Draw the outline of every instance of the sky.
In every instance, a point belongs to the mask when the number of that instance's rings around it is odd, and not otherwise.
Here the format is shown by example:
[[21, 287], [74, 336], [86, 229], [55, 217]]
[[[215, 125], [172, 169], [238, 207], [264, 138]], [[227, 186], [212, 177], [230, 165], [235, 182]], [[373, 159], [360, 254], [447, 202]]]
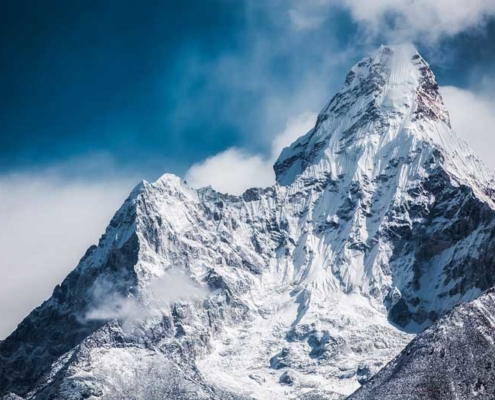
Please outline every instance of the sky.
[[[27, 313], [50, 295], [53, 288], [75, 266], [89, 244], [97, 242], [110, 218], [133, 187], [142, 179], [153, 181], [166, 172], [178, 174], [194, 186], [208, 185], [225, 192], [240, 193], [249, 186], [267, 186], [273, 182], [272, 164], [282, 148], [310, 129], [320, 109], [341, 86], [349, 67], [383, 43], [413, 42], [434, 68], [455, 130], [495, 172], [495, 161], [490, 153], [494, 145], [495, 0], [234, 0], [195, 0], [188, 2], [107, 0], [103, 2], [53, 0], [49, 2], [20, 0], [1, 4], [0, 17], [0, 129], [0, 316], [0, 338], [9, 334]], [[245, 171], [240, 179], [236, 171]]]

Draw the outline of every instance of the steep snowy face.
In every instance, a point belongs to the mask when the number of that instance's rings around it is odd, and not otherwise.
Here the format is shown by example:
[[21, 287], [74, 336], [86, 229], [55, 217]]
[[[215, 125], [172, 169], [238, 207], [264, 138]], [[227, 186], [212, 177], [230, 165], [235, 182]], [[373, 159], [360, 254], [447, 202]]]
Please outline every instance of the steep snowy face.
[[307, 179], [312, 177], [329, 176], [334, 179], [344, 175], [350, 180], [374, 179], [388, 171], [390, 162], [406, 157], [422, 156], [426, 160], [436, 148], [442, 152], [449, 169], [459, 180], [475, 185], [487, 186], [491, 178], [487, 170], [471, 153], [467, 146], [452, 133], [448, 113], [444, 106], [433, 71], [412, 45], [383, 46], [371, 57], [365, 59], [354, 66], [347, 76], [343, 87], [321, 112], [314, 128], [282, 152], [274, 167], [278, 183], [288, 185], [298, 179]]
[[174, 175], [165, 175], [154, 183], [143, 182], [135, 189], [112, 220], [97, 246], [90, 248], [78, 266], [54, 292], [52, 297], [29, 315], [0, 346], [0, 396], [11, 391], [28, 399], [133, 398], [205, 399], [340, 398], [352, 392], [405, 346], [412, 336], [461, 302], [471, 300], [495, 283], [495, 217], [491, 176], [450, 129], [449, 120], [430, 68], [411, 46], [381, 47], [375, 55], [359, 62], [348, 75], [344, 86], [321, 113], [314, 129], [283, 151], [275, 166], [278, 183], [271, 188], [247, 190], [242, 196], [231, 196], [206, 188], [194, 191]]
[[[475, 250], [473, 240], [483, 241], [480, 224], [491, 233], [493, 217], [493, 178], [486, 168], [453, 132], [433, 73], [427, 63], [411, 45], [383, 46], [373, 56], [358, 63], [347, 76], [344, 87], [320, 113], [315, 128], [284, 150], [274, 166], [279, 184], [291, 187], [308, 186], [315, 182], [332, 182], [332, 190], [323, 192], [317, 203], [321, 205], [318, 214], [339, 222], [334, 228], [325, 232], [327, 236], [336, 235], [327, 248], [334, 252], [329, 262], [344, 292], [358, 291], [366, 297], [378, 299], [387, 306], [390, 319], [401, 327], [415, 331], [421, 329], [462, 299], [468, 299], [490, 285], [481, 276], [467, 283], [460, 272], [464, 269], [492, 269], [491, 264], [477, 268], [468, 253]], [[340, 239], [343, 248], [335, 248]], [[461, 260], [471, 266], [462, 266]]]

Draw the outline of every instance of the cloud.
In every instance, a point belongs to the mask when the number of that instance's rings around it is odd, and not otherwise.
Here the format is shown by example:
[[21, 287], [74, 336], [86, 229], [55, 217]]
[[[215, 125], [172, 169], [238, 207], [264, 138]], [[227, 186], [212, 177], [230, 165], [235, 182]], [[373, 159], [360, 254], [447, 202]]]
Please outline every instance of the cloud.
[[291, 12], [291, 20], [296, 28], [300, 25], [303, 29], [317, 28], [321, 22], [338, 8], [349, 11], [353, 19], [366, 33], [365, 38], [373, 40], [380, 37], [390, 42], [415, 41], [428, 42], [455, 35], [461, 32], [483, 27], [491, 17], [495, 16], [495, 0], [377, 0], [373, 1], [365, 0], [307, 0], [303, 3], [296, 0], [293, 3], [295, 8]]
[[315, 123], [316, 123], [317, 113], [313, 111], [306, 111], [289, 118], [286, 123], [284, 131], [276, 135], [272, 143], [271, 152], [271, 162], [275, 162], [283, 149], [291, 144], [314, 127]]
[[[0, 175], [0, 220], [2, 224], [0, 231], [0, 277], [0, 314], [2, 318], [0, 325], [0, 338], [7, 336], [28, 313], [51, 295], [53, 288], [75, 267], [87, 248], [98, 240], [112, 216], [125, 199], [137, 180], [131, 176], [127, 177], [110, 176], [95, 178], [91, 180], [78, 178], [70, 175], [68, 171], [83, 168], [81, 162], [71, 162], [44, 170]], [[88, 163], [95, 163], [94, 159], [88, 158]]]
[[126, 297], [114, 292], [114, 282], [100, 280], [95, 282], [92, 295], [92, 305], [80, 321], [103, 320], [111, 320], [116, 319], [121, 321], [125, 329], [131, 330], [137, 325], [155, 316], [161, 317], [164, 311], [170, 307], [174, 302], [183, 301], [200, 301], [207, 297], [210, 292], [207, 287], [196, 282], [182, 272], [175, 270], [169, 270], [149, 284], [146, 291], [142, 292], [144, 298]]
[[319, 28], [325, 19], [323, 15], [314, 14], [303, 12], [297, 9], [290, 9], [288, 11], [291, 22], [297, 30], [306, 30], [315, 29]]
[[443, 37], [451, 36], [470, 29], [477, 29], [483, 26], [489, 18], [495, 15], [495, 1], [489, 0], [382, 0], [370, 2], [365, 0], [346, 0], [345, 3], [356, 21], [366, 23], [375, 34], [387, 26], [389, 27], [388, 39], [404, 40], [435, 41]]
[[244, 149], [230, 148], [199, 163], [193, 165], [187, 172], [185, 178], [190, 185], [197, 188], [210, 185], [215, 189], [221, 192], [238, 195], [243, 193], [247, 189], [253, 187], [266, 187], [271, 185], [276, 181], [272, 166], [283, 148], [289, 145], [312, 128], [315, 124], [317, 113], [306, 111], [294, 117], [289, 118], [283, 131], [274, 137], [271, 147], [271, 151], [269, 156], [247, 153]]
[[230, 148], [199, 163], [193, 165], [187, 172], [185, 178], [189, 185], [197, 188], [211, 185], [215, 189], [223, 193], [238, 194], [242, 194], [244, 190], [250, 187], [260, 187], [269, 186], [274, 180], [274, 174], [267, 162], [261, 155], [249, 155], [243, 150], [235, 148]]
[[482, 92], [463, 89], [452, 86], [441, 87], [441, 92], [445, 103], [450, 115], [453, 128], [457, 134], [467, 142], [474, 151], [475, 154], [490, 168], [492, 172], [495, 172], [495, 160], [493, 157], [493, 145], [495, 138], [495, 98]]

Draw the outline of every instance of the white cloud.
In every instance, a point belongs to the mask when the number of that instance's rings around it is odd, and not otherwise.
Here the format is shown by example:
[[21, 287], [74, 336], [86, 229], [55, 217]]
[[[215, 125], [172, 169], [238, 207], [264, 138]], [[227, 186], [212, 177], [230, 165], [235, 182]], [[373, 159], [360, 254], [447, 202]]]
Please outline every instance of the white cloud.
[[250, 154], [241, 149], [233, 148], [228, 149], [201, 162], [192, 166], [186, 173], [186, 180], [192, 186], [197, 188], [210, 185], [215, 189], [221, 192], [238, 195], [243, 193], [246, 189], [253, 187], [266, 187], [271, 185], [276, 181], [273, 169], [273, 164], [283, 148], [289, 145], [308, 131], [314, 126], [317, 114], [311, 111], [307, 111], [288, 119], [284, 131], [276, 135], [272, 143], [270, 156], [266, 157], [262, 155]]
[[183, 273], [175, 270], [169, 270], [160, 277], [154, 280], [147, 289], [145, 298], [138, 299], [130, 297], [124, 297], [119, 294], [114, 294], [114, 283], [103, 281], [97, 281], [93, 289], [92, 303], [93, 305], [82, 318], [83, 321], [98, 320], [106, 320], [117, 319], [124, 322], [124, 327], [130, 329], [144, 321], [150, 317], [163, 315], [163, 311], [173, 303], [179, 301], [199, 301], [207, 297], [209, 290], [204, 286], [194, 281]]
[[453, 128], [457, 134], [467, 142], [473, 150], [476, 155], [479, 156], [490, 169], [495, 173], [495, 160], [493, 157], [493, 147], [495, 144], [495, 99], [489, 97], [484, 94], [451, 86], [441, 87], [441, 92], [445, 103], [450, 115]]
[[317, 113], [312, 111], [305, 111], [298, 115], [289, 118], [286, 123], [284, 131], [276, 135], [272, 143], [271, 155], [272, 154], [271, 162], [275, 162], [283, 149], [291, 144], [314, 127], [315, 123], [316, 123]]
[[395, 17], [394, 24], [388, 39], [396, 38], [398, 40], [435, 40], [441, 37], [453, 35], [466, 30], [478, 28], [486, 23], [488, 17], [495, 15], [495, 1], [491, 0], [379, 0], [371, 2], [367, 0], [345, 0], [345, 4], [350, 10], [355, 20], [369, 25], [375, 33], [387, 26], [386, 20]]
[[389, 41], [434, 41], [442, 37], [454, 35], [467, 30], [480, 28], [485, 25], [488, 19], [495, 15], [495, 0], [354, 0], [306, 0], [302, 2], [298, 0], [293, 0], [294, 11], [291, 12], [291, 20], [295, 27], [301, 26], [306, 29], [315, 28], [337, 7], [347, 9], [355, 21], [365, 28], [367, 35], [380, 36]]
[[0, 231], [0, 314], [2, 318], [0, 325], [0, 338], [7, 336], [28, 313], [51, 295], [53, 288], [75, 267], [87, 248], [98, 240], [112, 216], [124, 200], [137, 181], [131, 177], [127, 178], [110, 177], [86, 181], [63, 176], [69, 165], [65, 165], [33, 173], [20, 173], [0, 176], [0, 220], [2, 224]]
[[210, 185], [215, 189], [221, 192], [233, 194], [242, 194], [248, 187], [268, 186], [274, 181], [274, 174], [270, 167], [262, 156], [246, 154], [243, 150], [235, 148], [230, 148], [225, 151], [211, 157], [200, 163], [193, 165], [186, 173], [186, 180], [192, 187], [202, 187]]

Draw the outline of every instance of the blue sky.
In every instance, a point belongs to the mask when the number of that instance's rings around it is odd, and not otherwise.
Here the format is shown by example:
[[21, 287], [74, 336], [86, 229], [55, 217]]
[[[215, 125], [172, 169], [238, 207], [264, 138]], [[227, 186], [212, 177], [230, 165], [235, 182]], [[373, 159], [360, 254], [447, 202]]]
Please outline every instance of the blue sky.
[[316, 114], [340, 87], [350, 66], [382, 43], [413, 42], [434, 68], [456, 130], [494, 170], [493, 156], [495, 116], [495, 0], [195, 0], [188, 2], [107, 0], [98, 2], [55, 0], [48, 1], [18, 0], [3, 3], [0, 16], [0, 91], [3, 100], [0, 109], [0, 249], [3, 258], [0, 264], [0, 339], [9, 333], [28, 312], [49, 296], [54, 286], [74, 267], [89, 245], [96, 242], [116, 209], [139, 179], [154, 180], [167, 171], [181, 175], [195, 186], [211, 184], [221, 191], [238, 193], [248, 186], [272, 184], [271, 164], [281, 148], [310, 128]]
[[[323, 22], [311, 20], [322, 14], [305, 16], [301, 7], [311, 8], [311, 2], [222, 0], [182, 2], [152, 1], [114, 1], [94, 2], [57, 0], [48, 2], [24, 1], [8, 2], [0, 15], [1, 42], [0, 88], [4, 101], [0, 111], [2, 134], [0, 138], [0, 172], [44, 167], [74, 159], [97, 158], [89, 167], [77, 168], [71, 173], [82, 174], [108, 171], [109, 164], [120, 170], [130, 170], [146, 179], [154, 179], [167, 170], [183, 175], [191, 164], [233, 146], [263, 153], [290, 116], [305, 110], [319, 110], [340, 85], [347, 69], [372, 48], [388, 39], [384, 34], [371, 37], [363, 32], [363, 24], [356, 20], [349, 9], [327, 5]], [[447, 35], [433, 44], [415, 41], [434, 66], [441, 85], [476, 88], [487, 70], [492, 69], [495, 52], [495, 24], [489, 23], [486, 27], [462, 30], [453, 35]], [[295, 10], [309, 21], [297, 22]], [[296, 24], [318, 24], [317, 28], [300, 27]]]

